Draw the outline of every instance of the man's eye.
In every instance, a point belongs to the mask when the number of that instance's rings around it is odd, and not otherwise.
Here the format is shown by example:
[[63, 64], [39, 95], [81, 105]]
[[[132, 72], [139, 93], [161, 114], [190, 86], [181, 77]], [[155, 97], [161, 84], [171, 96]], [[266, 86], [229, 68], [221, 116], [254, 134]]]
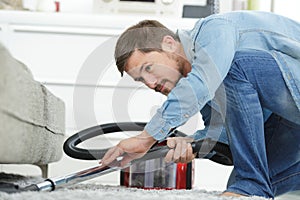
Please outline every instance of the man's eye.
[[150, 72], [151, 70], [151, 65], [148, 65], [145, 67], [145, 71]]
[[144, 79], [141, 77], [133, 79], [138, 82], [144, 82]]

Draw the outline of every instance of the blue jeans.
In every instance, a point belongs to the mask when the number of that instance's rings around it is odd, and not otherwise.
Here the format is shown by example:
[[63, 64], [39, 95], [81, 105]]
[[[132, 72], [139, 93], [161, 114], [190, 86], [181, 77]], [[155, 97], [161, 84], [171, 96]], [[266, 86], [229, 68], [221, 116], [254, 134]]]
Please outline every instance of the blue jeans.
[[[280, 70], [276, 62], [271, 55], [265, 52], [252, 50], [236, 52], [230, 71], [224, 80], [224, 85], [226, 97], [218, 94], [218, 90], [215, 98], [221, 109], [222, 115], [225, 121], [226, 130], [231, 151], [233, 156], [234, 168], [228, 183], [227, 191], [247, 195], [254, 195], [269, 198], [282, 194], [286, 192], [300, 189], [300, 112], [297, 108], [291, 95], [285, 83]], [[265, 111], [272, 115], [264, 115]]]

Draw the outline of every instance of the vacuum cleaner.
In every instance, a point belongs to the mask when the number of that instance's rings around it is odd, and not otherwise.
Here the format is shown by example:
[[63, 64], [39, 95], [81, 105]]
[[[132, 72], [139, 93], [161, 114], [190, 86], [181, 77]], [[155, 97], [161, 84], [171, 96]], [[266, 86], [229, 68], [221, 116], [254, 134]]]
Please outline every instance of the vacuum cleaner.
[[[155, 160], [159, 159], [162, 164], [163, 160], [169, 150], [164, 141], [153, 145], [149, 151], [144, 156], [129, 163], [125, 166], [120, 167], [118, 163], [123, 157], [118, 158], [115, 164], [111, 166], [96, 166], [63, 176], [54, 178], [49, 178], [39, 183], [23, 187], [10, 183], [0, 183], [0, 192], [13, 193], [28, 191], [53, 191], [57, 189], [66, 187], [88, 180], [119, 170], [121, 171], [121, 185], [130, 186], [135, 186], [134, 184], [128, 185], [130, 181], [128, 181], [130, 174], [129, 170], [133, 167], [139, 168], [142, 163], [149, 162], [148, 165], [155, 164]], [[63, 147], [65, 153], [69, 156], [73, 158], [87, 160], [101, 160], [109, 148], [103, 149], [85, 149], [77, 147], [79, 144], [87, 140], [101, 135], [119, 132], [130, 131], [142, 131], [147, 123], [139, 122], [122, 122], [120, 123], [111, 123], [94, 126], [83, 130], [73, 135], [66, 140]], [[211, 140], [212, 139], [203, 139], [191, 143], [193, 151], [196, 155], [196, 158], [207, 158], [215, 162], [225, 165], [232, 165], [232, 157], [229, 146], [226, 144]], [[179, 136], [183, 137], [187, 135], [177, 130], [173, 130], [170, 134], [170, 136]], [[171, 168], [168, 165], [163, 167], [170, 173], [165, 176], [170, 180], [174, 180], [174, 176], [170, 175]], [[156, 174], [154, 171], [150, 171], [147, 175], [143, 170], [144, 181], [148, 178], [148, 184], [150, 175]], [[183, 186], [186, 188], [191, 187], [191, 185], [190, 184]], [[131, 182], [134, 182], [134, 176], [131, 176]], [[174, 172], [175, 175], [180, 176], [180, 173]], [[175, 182], [169, 181], [168, 185], [169, 185]], [[152, 175], [152, 188], [154, 182]], [[177, 189], [181, 187], [171, 187]], [[183, 168], [180, 164], [179, 168]], [[142, 175], [140, 171], [138, 175]], [[160, 178], [162, 174], [158, 174]], [[189, 179], [192, 177], [189, 174]], [[158, 181], [161, 182], [162, 178]], [[163, 172], [160, 169], [159, 172]]]

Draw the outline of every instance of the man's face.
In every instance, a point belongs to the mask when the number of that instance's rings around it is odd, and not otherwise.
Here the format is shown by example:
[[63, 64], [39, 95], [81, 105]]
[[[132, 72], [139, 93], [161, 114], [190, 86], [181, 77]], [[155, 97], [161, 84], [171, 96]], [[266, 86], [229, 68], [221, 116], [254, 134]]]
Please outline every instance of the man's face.
[[186, 60], [179, 56], [174, 53], [153, 51], [148, 53], [144, 53], [137, 50], [133, 52], [133, 53], [128, 60], [125, 70], [135, 81], [139, 81], [144, 83], [149, 88], [166, 95], [174, 88], [179, 80], [183, 75], [182, 73], [183, 71], [184, 62], [188, 62]]

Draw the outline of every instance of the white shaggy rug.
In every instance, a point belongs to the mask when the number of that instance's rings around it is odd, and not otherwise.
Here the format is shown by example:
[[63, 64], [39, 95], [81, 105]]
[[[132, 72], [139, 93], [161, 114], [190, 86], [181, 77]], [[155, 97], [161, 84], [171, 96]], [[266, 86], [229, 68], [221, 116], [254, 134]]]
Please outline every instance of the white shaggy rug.
[[[239, 198], [227, 197], [223, 197], [219, 196], [220, 192], [209, 192], [202, 190], [197, 189], [187, 190], [145, 190], [141, 189], [129, 188], [118, 186], [108, 186], [97, 184], [80, 184], [76, 184], [68, 188], [61, 189], [51, 192], [26, 192], [11, 194], [0, 192], [0, 200], [26, 200], [30, 199], [37, 200], [41, 199], [46, 200], [131, 200], [135, 199], [142, 200], [153, 200], [157, 199], [162, 200], [226, 200], [232, 199], [245, 200], [261, 200], [264, 198], [254, 197], [248, 197]], [[10, 182], [21, 186], [25, 186], [34, 183], [38, 183], [44, 180], [36, 177], [26, 177], [18, 175], [0, 173], [0, 181], [5, 182]]]

